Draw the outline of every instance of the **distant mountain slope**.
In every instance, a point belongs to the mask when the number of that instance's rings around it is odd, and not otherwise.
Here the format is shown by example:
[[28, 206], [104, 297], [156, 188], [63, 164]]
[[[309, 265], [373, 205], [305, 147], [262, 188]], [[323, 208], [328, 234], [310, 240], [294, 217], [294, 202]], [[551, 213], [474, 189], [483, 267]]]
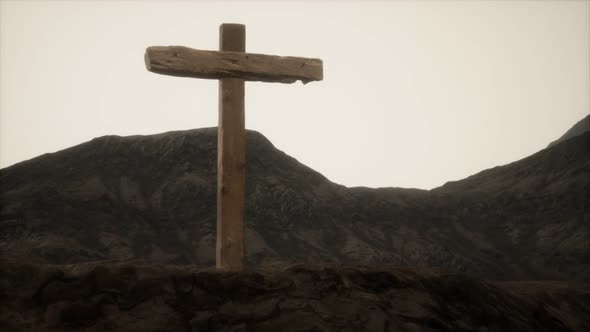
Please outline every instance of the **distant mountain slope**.
[[586, 117], [579, 121], [571, 128], [557, 140], [550, 143], [548, 146], [549, 147], [553, 146], [559, 143], [576, 136], [581, 135], [587, 132], [590, 132], [590, 114], [586, 116]]
[[[294, 262], [354, 262], [438, 267], [488, 278], [507, 279], [590, 279], [590, 199], [588, 192], [590, 172], [589, 133], [570, 139], [510, 165], [495, 168], [431, 191], [394, 188], [347, 188], [336, 184], [277, 149], [260, 133], [247, 131], [246, 263], [269, 266]], [[157, 263], [212, 265], [214, 261], [215, 233], [216, 127], [146, 136], [107, 136], [55, 153], [46, 155], [0, 170], [0, 249], [2, 254], [55, 263], [76, 263], [96, 260], [141, 257]]]
[[538, 195], [542, 193], [549, 194], [554, 191], [559, 192], [567, 190], [573, 197], [580, 198], [579, 194], [586, 193], [590, 183], [590, 178], [587, 173], [590, 166], [590, 132], [570, 138], [554, 147], [548, 148], [515, 162], [485, 170], [462, 180], [447, 183], [441, 187], [433, 189], [437, 192], [450, 192], [459, 193], [503, 195], [508, 193], [526, 195]]

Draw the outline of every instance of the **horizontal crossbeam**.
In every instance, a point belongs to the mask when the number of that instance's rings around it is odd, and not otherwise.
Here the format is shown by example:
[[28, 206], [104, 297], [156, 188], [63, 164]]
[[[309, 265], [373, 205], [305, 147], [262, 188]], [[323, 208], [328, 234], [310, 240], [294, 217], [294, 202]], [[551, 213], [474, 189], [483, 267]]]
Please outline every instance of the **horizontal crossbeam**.
[[154, 46], [146, 48], [145, 59], [146, 67], [149, 71], [160, 74], [175, 76], [210, 79], [237, 78], [252, 81], [291, 83], [301, 80], [304, 84], [313, 81], [323, 80], [323, 66], [322, 59], [294, 57], [288, 57], [260, 54], [236, 52], [197, 50], [180, 46]]

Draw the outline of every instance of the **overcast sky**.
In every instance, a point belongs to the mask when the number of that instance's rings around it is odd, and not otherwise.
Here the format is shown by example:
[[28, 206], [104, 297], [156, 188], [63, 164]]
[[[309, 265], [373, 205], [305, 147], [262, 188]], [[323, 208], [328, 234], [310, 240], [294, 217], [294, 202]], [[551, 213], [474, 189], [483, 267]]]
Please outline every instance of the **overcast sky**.
[[369, 3], [359, 2], [265, 2], [251, 3], [143, 1], [66, 2], [50, 1], [0, 1], [0, 168], [49, 152], [60, 150], [103, 135], [151, 134], [168, 131], [217, 126], [217, 81], [155, 75], [145, 69], [143, 57], [146, 46], [181, 45], [199, 49], [217, 49], [219, 23], [246, 23], [247, 52], [323, 58], [324, 81], [307, 84], [246, 83], [246, 128], [260, 131], [280, 149], [338, 183], [348, 186], [433, 188], [489, 168], [518, 160], [544, 148], [590, 111], [590, 1], [426, 1]]

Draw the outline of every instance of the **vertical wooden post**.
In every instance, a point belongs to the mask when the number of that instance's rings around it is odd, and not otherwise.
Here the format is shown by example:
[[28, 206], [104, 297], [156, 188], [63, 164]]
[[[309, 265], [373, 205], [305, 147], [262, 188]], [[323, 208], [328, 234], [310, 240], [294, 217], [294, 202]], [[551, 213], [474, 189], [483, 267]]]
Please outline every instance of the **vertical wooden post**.
[[[217, 197], [217, 222], [216, 267], [222, 269], [239, 270], [243, 269], [244, 243], [244, 221], [245, 171], [245, 129], [244, 106], [244, 80], [235, 78], [219, 79], [219, 115], [218, 138]], [[220, 51], [245, 52], [245, 26], [240, 24], [220, 24]]]

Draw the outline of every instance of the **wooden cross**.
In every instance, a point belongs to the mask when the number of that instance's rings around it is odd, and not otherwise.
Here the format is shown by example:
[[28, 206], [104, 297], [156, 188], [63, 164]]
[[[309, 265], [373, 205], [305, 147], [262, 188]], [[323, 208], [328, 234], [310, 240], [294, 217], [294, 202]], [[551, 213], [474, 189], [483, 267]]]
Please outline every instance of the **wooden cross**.
[[220, 24], [220, 51], [203, 51], [180, 46], [148, 47], [145, 54], [145, 63], [148, 70], [155, 73], [174, 76], [213, 79], [219, 79], [219, 113], [217, 179], [217, 222], [216, 267], [224, 269], [239, 270], [243, 269], [244, 238], [245, 154], [244, 85], [244, 81], [254, 81], [292, 83], [300, 80], [304, 83], [323, 79], [323, 65], [320, 59], [275, 56], [261, 54], [245, 53], [245, 26], [240, 24]]

